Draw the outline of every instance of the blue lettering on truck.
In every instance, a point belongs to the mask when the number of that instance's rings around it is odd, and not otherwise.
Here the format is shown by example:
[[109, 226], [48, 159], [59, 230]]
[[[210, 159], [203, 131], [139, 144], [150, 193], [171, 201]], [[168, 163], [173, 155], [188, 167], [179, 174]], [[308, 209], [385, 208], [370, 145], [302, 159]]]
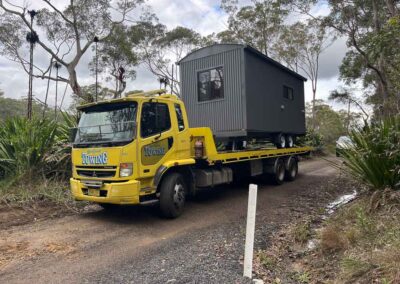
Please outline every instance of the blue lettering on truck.
[[82, 153], [82, 163], [83, 165], [96, 164], [107, 164], [108, 158], [107, 153], [105, 152], [98, 155], [89, 155], [85, 153]]

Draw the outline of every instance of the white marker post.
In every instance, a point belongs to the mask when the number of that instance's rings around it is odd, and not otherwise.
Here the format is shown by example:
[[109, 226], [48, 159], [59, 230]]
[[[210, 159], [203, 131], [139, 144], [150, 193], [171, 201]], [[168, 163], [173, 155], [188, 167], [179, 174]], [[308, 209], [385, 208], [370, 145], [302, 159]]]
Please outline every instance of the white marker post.
[[257, 195], [257, 191], [258, 187], [254, 184], [250, 184], [249, 187], [248, 210], [247, 215], [246, 238], [245, 245], [244, 268], [243, 276], [252, 279], [252, 267], [253, 253], [254, 241], [255, 223], [256, 213]]

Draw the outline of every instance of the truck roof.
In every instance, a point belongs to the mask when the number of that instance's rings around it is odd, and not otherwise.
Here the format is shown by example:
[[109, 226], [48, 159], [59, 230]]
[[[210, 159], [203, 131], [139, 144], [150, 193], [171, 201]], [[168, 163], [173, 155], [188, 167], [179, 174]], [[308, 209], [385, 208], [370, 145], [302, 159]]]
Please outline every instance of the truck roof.
[[173, 94], [167, 94], [166, 95], [165, 90], [162, 89], [158, 90], [154, 90], [145, 92], [137, 93], [132, 93], [128, 92], [126, 93], [124, 98], [121, 98], [105, 100], [101, 101], [88, 103], [78, 106], [77, 109], [79, 110], [96, 105], [103, 104], [109, 104], [121, 102], [132, 101], [136, 101], [147, 100], [152, 98], [154, 99], [158, 99], [166, 101], [171, 101], [181, 102], [180, 98], [177, 96]]

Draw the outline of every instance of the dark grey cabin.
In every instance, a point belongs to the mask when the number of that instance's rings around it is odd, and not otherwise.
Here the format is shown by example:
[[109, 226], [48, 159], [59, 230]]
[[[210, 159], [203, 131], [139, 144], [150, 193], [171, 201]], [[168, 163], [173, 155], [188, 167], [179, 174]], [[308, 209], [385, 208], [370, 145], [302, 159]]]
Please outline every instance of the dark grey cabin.
[[274, 137], [277, 133], [296, 136], [305, 134], [305, 120], [304, 87], [305, 78], [268, 57], [257, 50], [247, 45], [235, 44], [217, 44], [199, 49], [189, 54], [180, 61], [181, 96], [186, 105], [189, 121], [191, 127], [210, 127], [217, 138], [256, 137]]

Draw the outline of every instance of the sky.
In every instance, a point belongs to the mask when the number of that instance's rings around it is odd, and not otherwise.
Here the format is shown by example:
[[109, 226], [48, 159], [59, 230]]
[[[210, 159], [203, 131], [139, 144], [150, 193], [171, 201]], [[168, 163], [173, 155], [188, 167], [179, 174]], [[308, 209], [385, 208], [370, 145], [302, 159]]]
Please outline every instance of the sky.
[[[165, 24], [170, 30], [177, 26], [184, 26], [193, 29], [203, 35], [219, 32], [226, 29], [228, 17], [220, 8], [220, 0], [149, 0], [145, 3], [157, 16], [160, 22]], [[340, 38], [330, 45], [321, 56], [320, 61], [320, 69], [317, 94], [317, 98], [322, 99], [327, 99], [331, 91], [343, 85], [339, 79], [339, 67], [347, 49], [346, 44], [344, 39]], [[27, 96], [28, 84], [28, 77], [20, 65], [0, 56], [0, 89], [4, 91], [6, 97], [15, 98], [22, 98]], [[160, 88], [156, 77], [151, 74], [143, 65], [136, 68], [137, 74], [136, 80], [128, 81], [126, 91], [136, 89], [147, 90]], [[80, 85], [86, 85], [93, 84], [95, 80], [94, 76], [90, 74], [87, 66], [93, 56], [92, 50], [84, 55], [79, 64], [77, 70]], [[44, 101], [47, 81], [40, 79], [34, 79], [34, 97], [40, 101]], [[35, 48], [34, 58], [34, 62], [38, 64], [47, 62], [47, 53], [39, 46]], [[312, 12], [316, 15], [323, 15], [327, 13], [328, 9], [326, 5], [322, 4], [316, 6]], [[305, 98], [307, 102], [312, 100], [312, 96], [311, 85], [309, 81], [305, 83]], [[33, 0], [27, 1], [21, 1], [29, 4], [31, 8], [39, 8], [44, 6], [42, 0]], [[64, 101], [61, 107], [66, 109], [71, 101], [70, 97], [71, 92], [68, 86]], [[65, 83], [59, 83], [58, 102], [59, 107], [65, 90]], [[49, 104], [54, 106], [55, 100], [54, 85], [53, 81], [50, 90], [53, 92], [49, 94]], [[55, 2], [60, 8], [70, 1], [62, 0]], [[342, 107], [339, 105], [334, 105], [335, 110]], [[66, 71], [61, 70], [60, 74]]]

